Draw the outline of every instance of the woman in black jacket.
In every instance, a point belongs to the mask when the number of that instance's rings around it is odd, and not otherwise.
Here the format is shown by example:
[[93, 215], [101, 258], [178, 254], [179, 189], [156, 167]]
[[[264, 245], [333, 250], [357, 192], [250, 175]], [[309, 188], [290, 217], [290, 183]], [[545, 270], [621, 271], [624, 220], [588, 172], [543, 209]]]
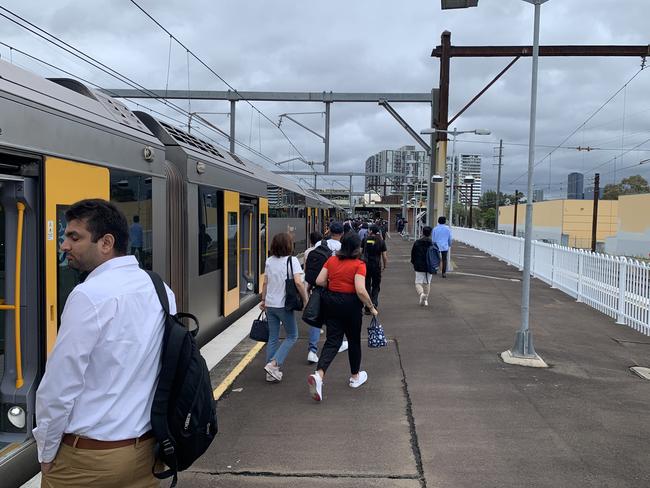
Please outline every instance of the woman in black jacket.
[[424, 306], [428, 306], [428, 297], [430, 289], [430, 284], [432, 276], [429, 272], [427, 265], [427, 252], [429, 247], [433, 245], [431, 238], [432, 227], [426, 225], [422, 230], [423, 236], [414, 242], [411, 252], [411, 260], [415, 273], [415, 287], [419, 297], [419, 305]]

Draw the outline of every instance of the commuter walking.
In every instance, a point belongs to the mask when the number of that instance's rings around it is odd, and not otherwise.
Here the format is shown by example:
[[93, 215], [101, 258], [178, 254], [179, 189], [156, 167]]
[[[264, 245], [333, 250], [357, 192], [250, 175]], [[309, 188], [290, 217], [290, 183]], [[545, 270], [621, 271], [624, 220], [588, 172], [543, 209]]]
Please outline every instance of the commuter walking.
[[[293, 248], [293, 239], [289, 233], [280, 233], [273, 237], [270, 250], [271, 256], [266, 260], [264, 281], [262, 289], [262, 301], [259, 308], [266, 311], [269, 329], [269, 338], [266, 349], [266, 381], [271, 382], [278, 382], [282, 380], [283, 373], [280, 368], [290, 350], [298, 339], [298, 329], [294, 311], [285, 309], [286, 291], [286, 280], [292, 277], [305, 305], [307, 301], [307, 295], [302, 280], [302, 269], [296, 257], [291, 255]], [[280, 344], [279, 336], [281, 323], [284, 327], [287, 336], [284, 341]]]
[[368, 376], [366, 372], [360, 370], [361, 360], [361, 340], [362, 306], [365, 305], [376, 316], [377, 312], [365, 288], [366, 264], [361, 260], [360, 239], [356, 233], [348, 233], [341, 240], [341, 250], [327, 260], [317, 279], [317, 285], [325, 287], [329, 290], [324, 295], [324, 312], [327, 335], [317, 366], [316, 372], [310, 375], [307, 380], [312, 398], [317, 401], [323, 401], [323, 381], [328, 368], [335, 357], [345, 334], [349, 343], [348, 355], [351, 374], [349, 381], [349, 387], [357, 388], [367, 381]]
[[[151, 278], [139, 265], [135, 256], [128, 255], [129, 229], [126, 217], [110, 202], [98, 199], [77, 201], [65, 213], [66, 223], [65, 238], [61, 246], [70, 267], [87, 274], [85, 281], [75, 287], [66, 300], [56, 341], [46, 365], [45, 373], [36, 394], [36, 427], [33, 431], [42, 473], [42, 487], [159, 487], [159, 480], [152, 475], [155, 440], [151, 431], [151, 410], [160, 367], [165, 316]], [[176, 313], [175, 296], [166, 286], [171, 315]]]
[[[338, 222], [333, 222], [330, 227], [330, 237], [327, 241], [327, 246], [331, 251], [333, 257], [341, 248], [341, 240], [345, 233], [345, 226]], [[345, 335], [340, 347], [339, 352], [343, 352], [347, 350], [348, 346], [348, 342]]]
[[[369, 227], [369, 235], [362, 242], [362, 255], [366, 265], [366, 274], [365, 283], [366, 289], [375, 307], [379, 305], [378, 301], [380, 290], [381, 278], [382, 270], [386, 269], [388, 260], [386, 242], [382, 239], [380, 228], [374, 224]], [[371, 311], [366, 307], [365, 311], [368, 315]]]
[[415, 273], [415, 286], [419, 299], [419, 305], [424, 306], [428, 306], [428, 298], [430, 290], [430, 284], [432, 276], [429, 272], [427, 260], [427, 253], [429, 249], [433, 244], [431, 238], [432, 230], [430, 226], [425, 226], [422, 230], [422, 237], [415, 241], [412, 247], [411, 254], [411, 260]]
[[438, 225], [433, 229], [431, 237], [433, 243], [437, 245], [439, 251], [441, 256], [441, 264], [442, 278], [446, 278], [448, 254], [452, 244], [452, 235], [450, 227], [446, 223], [446, 217], [442, 216], [438, 218]]
[[[307, 360], [309, 364], [314, 364], [318, 362], [318, 343], [322, 329], [318, 327], [309, 326], [308, 347], [308, 351]], [[306, 270], [308, 257], [311, 251], [321, 244], [323, 237], [319, 232], [310, 232], [310, 242], [311, 246], [304, 253], [305, 272]], [[305, 280], [304, 283], [308, 297], [311, 294], [313, 286]]]
[[368, 231], [369, 228], [368, 223], [364, 222], [361, 225], [361, 227], [358, 232], [359, 236], [362, 241], [367, 237], [369, 230]]

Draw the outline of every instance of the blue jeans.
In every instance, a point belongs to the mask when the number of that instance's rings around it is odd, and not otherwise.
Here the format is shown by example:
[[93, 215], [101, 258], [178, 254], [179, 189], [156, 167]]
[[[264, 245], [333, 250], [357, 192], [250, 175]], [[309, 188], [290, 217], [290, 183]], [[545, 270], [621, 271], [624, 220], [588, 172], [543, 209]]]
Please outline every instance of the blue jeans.
[[309, 329], [309, 340], [308, 351], [316, 353], [318, 350], [318, 342], [320, 338], [321, 332], [321, 328], [310, 326]]
[[[278, 365], [282, 364], [290, 350], [296, 342], [298, 338], [298, 329], [295, 317], [293, 311], [287, 311], [283, 308], [267, 307], [266, 311], [269, 328], [269, 340], [267, 344], [266, 356], [267, 362], [275, 360]], [[281, 322], [283, 324], [286, 332], [286, 339], [280, 344], [279, 338], [280, 326]]]

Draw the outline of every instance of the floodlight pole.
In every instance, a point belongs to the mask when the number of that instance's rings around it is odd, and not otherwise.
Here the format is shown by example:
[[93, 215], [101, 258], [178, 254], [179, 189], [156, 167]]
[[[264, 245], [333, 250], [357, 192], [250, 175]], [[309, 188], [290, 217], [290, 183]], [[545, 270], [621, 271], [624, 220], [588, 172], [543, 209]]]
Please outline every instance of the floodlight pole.
[[541, 4], [548, 0], [523, 0], [534, 5], [534, 37], [532, 59], [532, 70], [530, 116], [527, 194], [525, 221], [524, 256], [522, 287], [521, 326], [515, 337], [515, 342], [511, 352], [513, 356], [523, 358], [537, 358], [533, 343], [533, 337], [529, 327], [530, 303], [531, 259], [532, 249], [533, 179], [536, 133], [537, 88], [538, 76], [539, 42], [540, 18]]

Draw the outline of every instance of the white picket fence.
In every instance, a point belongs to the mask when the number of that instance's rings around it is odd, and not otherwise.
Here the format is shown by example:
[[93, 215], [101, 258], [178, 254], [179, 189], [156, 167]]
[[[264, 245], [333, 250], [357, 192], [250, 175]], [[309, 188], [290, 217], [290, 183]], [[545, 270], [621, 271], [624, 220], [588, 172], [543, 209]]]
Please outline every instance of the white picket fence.
[[[537, 241], [533, 241], [531, 267], [533, 276], [539, 279], [598, 310], [616, 319], [617, 324], [626, 325], [646, 335], [650, 335], [650, 266], [640, 261], [623, 257], [600, 254]], [[479, 249], [521, 269], [523, 266], [524, 242], [523, 238], [472, 229], [453, 227], [453, 239]]]

